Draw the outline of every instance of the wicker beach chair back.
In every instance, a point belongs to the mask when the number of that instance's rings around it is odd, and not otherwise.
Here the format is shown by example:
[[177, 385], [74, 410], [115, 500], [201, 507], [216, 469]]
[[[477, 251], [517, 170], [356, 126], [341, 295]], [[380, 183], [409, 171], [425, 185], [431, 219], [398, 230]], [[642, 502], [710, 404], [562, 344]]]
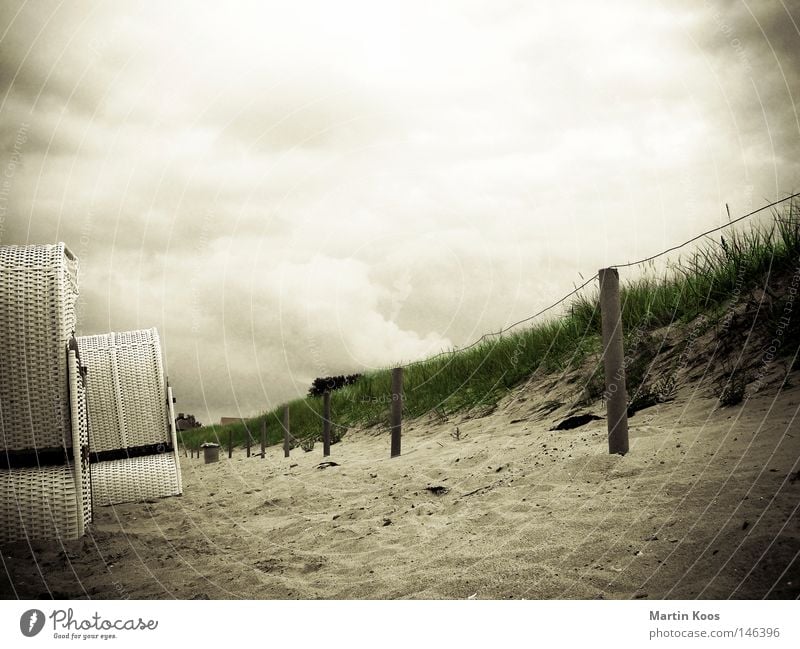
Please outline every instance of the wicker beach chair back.
[[92, 517], [92, 511], [85, 384], [75, 349], [68, 349], [75, 327], [75, 304], [78, 293], [78, 262], [63, 244], [0, 247], [0, 325], [4, 334], [0, 337], [0, 442], [3, 446], [0, 464], [0, 542], [27, 539], [73, 539], [81, 537]]
[[63, 243], [52, 245], [0, 246], [0, 332], [0, 367], [3, 376], [0, 380], [0, 441], [5, 449], [34, 449], [61, 448], [71, 445], [66, 345], [76, 326], [75, 305], [78, 294], [78, 262]]
[[78, 337], [78, 344], [82, 361], [88, 369], [89, 393], [88, 402], [91, 425], [90, 442], [93, 453], [169, 442], [166, 391], [158, 331], [153, 329]]
[[78, 346], [82, 361], [87, 367], [88, 381], [87, 396], [90, 426], [89, 436], [92, 453], [92, 486], [95, 505], [105, 505], [180, 494], [182, 489], [175, 434], [171, 425], [160, 343], [157, 329], [151, 329], [78, 337]]

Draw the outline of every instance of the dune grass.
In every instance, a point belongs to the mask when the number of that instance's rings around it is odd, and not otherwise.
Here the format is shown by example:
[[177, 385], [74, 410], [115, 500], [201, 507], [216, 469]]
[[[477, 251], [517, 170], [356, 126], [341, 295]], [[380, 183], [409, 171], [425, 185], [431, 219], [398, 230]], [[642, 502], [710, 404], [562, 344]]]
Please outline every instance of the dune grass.
[[[684, 258], [679, 258], [659, 275], [651, 268], [625, 268], [620, 271], [623, 326], [626, 332], [651, 330], [675, 323], [686, 323], [700, 315], [718, 316], [727, 302], [773, 277], [795, 273], [800, 265], [800, 203], [792, 201], [765, 218], [740, 229], [724, 230], [721, 237], [707, 240]], [[464, 351], [456, 352], [407, 367], [404, 374], [404, 413], [412, 418], [435, 410], [443, 415], [473, 407], [494, 405], [504, 394], [527, 379], [537, 368], [551, 373], [579, 365], [588, 355], [600, 351], [600, 321], [597, 288], [576, 295], [561, 316], [546, 318], [531, 327], [511, 332]], [[366, 373], [359, 381], [332, 393], [332, 418], [342, 432], [349, 426], [387, 423], [390, 403], [390, 369]], [[261, 423], [266, 419], [269, 444], [282, 443], [281, 407], [243, 423], [207, 427], [183, 433], [183, 440], [190, 447], [207, 440], [227, 443], [229, 430], [237, 446], [243, 443], [247, 429], [255, 440], [260, 440]], [[319, 436], [321, 429], [321, 397], [308, 397], [290, 402], [290, 426], [293, 437]], [[793, 336], [797, 336], [799, 314], [794, 314]], [[784, 351], [795, 353], [798, 340], [787, 346]]]

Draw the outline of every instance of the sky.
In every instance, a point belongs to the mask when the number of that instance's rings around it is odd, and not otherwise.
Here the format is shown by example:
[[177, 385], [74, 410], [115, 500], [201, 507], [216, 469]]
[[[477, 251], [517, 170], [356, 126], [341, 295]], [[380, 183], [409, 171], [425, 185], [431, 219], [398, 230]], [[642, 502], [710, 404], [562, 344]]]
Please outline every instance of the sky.
[[315, 377], [391, 366], [465, 344], [545, 307], [601, 268], [650, 255], [727, 220], [726, 203], [735, 217], [800, 189], [800, 10], [796, 3], [621, 0], [554, 3], [498, 0], [375, 2], [26, 2], [6, 0], [0, 6], [0, 245], [64, 241], [80, 259], [79, 335], [157, 326], [179, 410], [211, 424], [223, 416], [251, 416], [304, 394]]

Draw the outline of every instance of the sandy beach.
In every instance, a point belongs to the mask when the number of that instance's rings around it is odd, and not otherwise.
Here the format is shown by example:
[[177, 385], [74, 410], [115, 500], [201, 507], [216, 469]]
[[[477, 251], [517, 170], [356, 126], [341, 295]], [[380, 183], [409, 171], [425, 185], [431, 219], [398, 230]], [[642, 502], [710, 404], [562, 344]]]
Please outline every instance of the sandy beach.
[[511, 393], [497, 407], [446, 418], [431, 415], [405, 423], [402, 457], [389, 459], [389, 436], [385, 426], [351, 431], [331, 449], [333, 466], [324, 467], [320, 443], [309, 453], [296, 448], [288, 461], [277, 446], [269, 448], [265, 460], [235, 448], [233, 459], [207, 465], [200, 459], [183, 458], [184, 497], [95, 509], [95, 521], [85, 539], [68, 543], [18, 543], [3, 548], [3, 562], [10, 576], [1, 582], [3, 597], [40, 598], [490, 598], [494, 599], [697, 598], [795, 598], [800, 592], [800, 482], [798, 478], [800, 379], [796, 371], [738, 406], [721, 408], [713, 396], [712, 380], [678, 391], [675, 400], [638, 412], [631, 420], [631, 449], [626, 457], [607, 454], [606, 421], [599, 419], [572, 430], [550, 430], [569, 411], [568, 403], [549, 411], [570, 388], [570, 380], [537, 379]]

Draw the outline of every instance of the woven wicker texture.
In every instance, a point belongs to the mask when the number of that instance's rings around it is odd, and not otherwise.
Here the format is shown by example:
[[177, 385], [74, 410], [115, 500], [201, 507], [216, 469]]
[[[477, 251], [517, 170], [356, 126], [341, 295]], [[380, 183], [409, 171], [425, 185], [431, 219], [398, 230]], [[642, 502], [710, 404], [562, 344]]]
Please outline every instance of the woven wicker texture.
[[[156, 329], [78, 337], [78, 344], [82, 361], [88, 370], [87, 399], [90, 425], [89, 435], [92, 452], [110, 451], [155, 444], [170, 444], [177, 450], [177, 440], [170, 420], [159, 337]], [[95, 506], [138, 501], [149, 498], [170, 496], [182, 493], [180, 469], [177, 453], [172, 452], [148, 456], [92, 463], [92, 495]]]
[[88, 369], [88, 402], [90, 426], [90, 444], [93, 452], [112, 450], [171, 441], [166, 406], [166, 393], [159, 338], [156, 329], [78, 337], [78, 344], [82, 361]]
[[99, 506], [141, 501], [146, 499], [177, 495], [181, 494], [180, 481], [180, 471], [175, 453], [166, 453], [126, 459], [106, 461], [92, 464], [92, 480], [94, 505]]
[[35, 539], [75, 539], [83, 535], [83, 524], [78, 514], [76, 489], [73, 467], [64, 465], [30, 469], [0, 470], [0, 493], [2, 500], [0, 511], [0, 539], [4, 542], [28, 538]]
[[75, 353], [66, 351], [68, 374], [63, 377], [69, 397], [71, 418], [70, 422], [71, 434], [70, 441], [72, 462], [66, 465], [19, 469], [0, 470], [0, 541], [5, 542], [26, 539], [76, 539], [83, 535], [86, 527], [92, 518], [89, 457], [81, 451], [87, 448], [88, 440], [84, 388]]
[[67, 369], [66, 344], [75, 328], [75, 304], [78, 292], [78, 263], [61, 242], [56, 245], [0, 246], [0, 371], [0, 441], [4, 449], [15, 450], [71, 446], [71, 432], [67, 383]]

